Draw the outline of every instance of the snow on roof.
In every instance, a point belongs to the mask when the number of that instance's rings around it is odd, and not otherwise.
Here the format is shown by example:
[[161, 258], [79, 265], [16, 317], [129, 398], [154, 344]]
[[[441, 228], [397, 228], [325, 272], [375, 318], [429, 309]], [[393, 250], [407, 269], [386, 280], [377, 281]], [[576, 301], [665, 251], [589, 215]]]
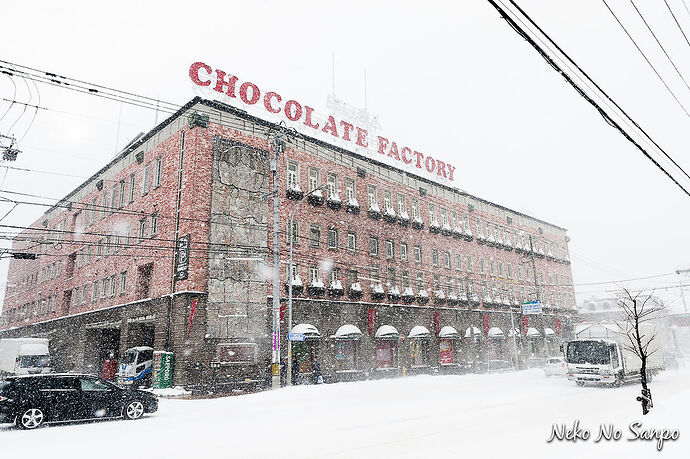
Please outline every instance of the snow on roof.
[[359, 339], [362, 337], [362, 333], [359, 328], [354, 325], [350, 324], [343, 325], [336, 331], [335, 336], [336, 338], [345, 339]]
[[301, 333], [308, 337], [313, 338], [317, 338], [321, 337], [321, 335], [317, 328], [310, 324], [305, 323], [301, 323], [296, 325], [292, 328], [291, 333]]
[[494, 338], [499, 338], [504, 337], [504, 333], [503, 332], [500, 328], [496, 327], [491, 327], [488, 332], [488, 336]]
[[395, 327], [388, 325], [383, 325], [379, 327], [375, 334], [375, 338], [382, 339], [388, 338], [389, 339], [396, 339], [399, 337], [399, 333]]
[[431, 335], [429, 331], [426, 327], [418, 325], [412, 328], [408, 336], [408, 338], [429, 338]]
[[460, 338], [459, 334], [455, 328], [451, 326], [445, 326], [443, 327], [442, 327], [439, 333], [439, 338], [454, 339]]

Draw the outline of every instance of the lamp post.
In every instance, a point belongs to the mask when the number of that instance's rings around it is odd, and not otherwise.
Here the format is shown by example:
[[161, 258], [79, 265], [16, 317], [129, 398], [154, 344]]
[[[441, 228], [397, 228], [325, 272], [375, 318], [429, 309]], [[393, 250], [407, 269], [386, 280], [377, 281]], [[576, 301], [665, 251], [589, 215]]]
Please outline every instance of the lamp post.
[[[287, 327], [288, 333], [288, 337], [291, 332], [292, 326], [292, 315], [293, 281], [294, 277], [293, 264], [293, 251], [294, 229], [294, 216], [302, 201], [296, 203], [291, 212], [289, 222], [289, 231], [288, 231], [290, 242], [289, 250], [288, 287], [288, 303], [287, 307], [288, 321]], [[287, 380], [287, 384], [292, 386], [292, 341], [288, 339]], [[328, 187], [326, 183], [318, 187], [317, 187], [305, 194], [304, 199], [318, 190], [322, 190]]]

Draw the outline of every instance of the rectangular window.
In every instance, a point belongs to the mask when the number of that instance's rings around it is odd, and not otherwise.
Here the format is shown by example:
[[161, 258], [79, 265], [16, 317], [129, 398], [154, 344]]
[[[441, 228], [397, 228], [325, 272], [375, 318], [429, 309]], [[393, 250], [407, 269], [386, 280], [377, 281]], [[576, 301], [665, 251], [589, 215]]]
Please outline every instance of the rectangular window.
[[299, 166], [297, 162], [292, 160], [287, 160], [287, 184], [288, 188], [293, 189], [299, 189]]
[[145, 239], [146, 235], [146, 219], [141, 219], [140, 221], [139, 219], [138, 234], [138, 238], [139, 242], [141, 242]]
[[378, 208], [377, 197], [377, 191], [376, 187], [372, 185], [368, 185], [368, 197], [369, 207], [370, 209], [374, 209]]
[[435, 224], [437, 223], [435, 205], [430, 203], [428, 206], [429, 216], [429, 224]]
[[510, 280], [512, 277], [512, 265], [508, 263], [506, 266], [507, 276]]
[[466, 255], [466, 271], [469, 272], [473, 272], [473, 260], [472, 256], [468, 255], [467, 257]]
[[91, 300], [92, 302], [96, 302], [99, 296], [99, 291], [98, 293], [99, 286], [99, 282], [100, 281], [96, 280], [94, 282], [93, 280], [92, 291], [92, 296]]
[[109, 278], [105, 278], [101, 279], [101, 287], [100, 298], [102, 299], [106, 298], [107, 292], [108, 290]]
[[356, 182], [352, 179], [346, 179], [346, 198], [348, 202], [352, 202], [352, 201], [356, 200], [355, 183]]
[[416, 275], [416, 287], [419, 291], [420, 290], [424, 289], [424, 274], [421, 272], [417, 272]]
[[155, 213], [151, 215], [151, 224], [150, 233], [151, 237], [157, 235], [158, 225], [158, 217], [157, 213]]
[[356, 233], [352, 232], [348, 232], [347, 239], [347, 246], [348, 250], [353, 251], [353, 252], [357, 250], [357, 242]]
[[102, 206], [100, 214], [102, 220], [106, 216], [109, 209], [108, 194], [106, 191], [103, 195], [102, 200]]
[[328, 197], [335, 196], [337, 193], [337, 175], [333, 173], [328, 173], [327, 176], [327, 183]]
[[455, 228], [459, 226], [458, 223], [459, 223], [458, 218], [458, 213], [454, 211], [452, 211], [451, 214], [451, 225], [454, 229]]
[[114, 297], [115, 295], [117, 283], [117, 276], [118, 275], [114, 274], [110, 276], [109, 287], [109, 295], [110, 297]]
[[400, 255], [400, 259], [403, 261], [407, 261], [408, 257], [408, 247], [407, 243], [405, 243], [401, 242], [399, 246]]
[[106, 256], [110, 255], [111, 251], [111, 236], [109, 235], [105, 237], [104, 255]]
[[398, 202], [398, 211], [399, 215], [403, 215], [407, 213], [406, 208], [406, 199], [404, 195], [399, 195], [397, 196]]
[[117, 202], [117, 185], [113, 187], [111, 194], [111, 199], [110, 201], [111, 205], [109, 208], [110, 213], [113, 213], [115, 207]]
[[440, 280], [440, 276], [437, 274], [433, 274], [433, 290], [437, 291], [441, 289]]
[[145, 166], [143, 174], [143, 178], [142, 195], [145, 195], [149, 193], [151, 182], [151, 167], [150, 163]]
[[420, 219], [419, 201], [415, 198], [411, 198], [411, 208], [412, 218], [418, 220]]
[[315, 247], [319, 247], [320, 245], [320, 240], [321, 234], [320, 229], [318, 226], [312, 225], [310, 227], [309, 240], [310, 238], [310, 246]]
[[390, 259], [394, 257], [394, 244], [392, 240], [386, 240], [385, 243], [386, 253], [386, 257]]
[[479, 270], [480, 274], [485, 274], [485, 265], [484, 260], [483, 258], [479, 258]]
[[338, 248], [338, 233], [337, 229], [333, 228], [329, 228], [328, 233], [328, 248], [331, 249], [337, 250]]
[[154, 164], [154, 188], [156, 188], [160, 186], [162, 182], [162, 157], [159, 156], [159, 157], [155, 159]]
[[88, 298], [88, 284], [86, 284], [82, 286], [82, 291], [81, 304], [85, 304], [87, 302]]
[[369, 238], [369, 251], [370, 255], [374, 255], [374, 256], [378, 255], [378, 238], [371, 236]]
[[444, 268], [449, 269], [451, 269], [451, 258], [450, 253], [446, 251], [446, 252], [443, 253], [443, 256]]
[[404, 290], [410, 287], [410, 284], [409, 271], [405, 270], [404, 269], [401, 273], [401, 285], [403, 290]]
[[384, 190], [383, 193], [383, 198], [384, 210], [387, 211], [393, 210], [392, 203], [391, 192], [388, 190]]
[[94, 225], [97, 219], [98, 207], [98, 198], [94, 197], [92, 200], [91, 206], [91, 210], [89, 218], [90, 220], [90, 225]]
[[310, 283], [313, 284], [317, 281], [320, 280], [319, 269], [317, 266], [311, 266], [310, 269]]
[[498, 273], [499, 277], [503, 277], [503, 264], [502, 262], [498, 262]]
[[124, 271], [120, 273], [120, 293], [121, 295], [125, 293], [126, 292], [127, 280], [127, 271]]
[[131, 203], [134, 201], [135, 191], [135, 180], [136, 178], [135, 173], [132, 173], [129, 178], [129, 185], [128, 202]]
[[460, 254], [456, 255], [456, 270], [461, 271], [462, 269], [462, 258]]
[[414, 259], [416, 263], [421, 263], [422, 261], [422, 251], [421, 246], [414, 245]]
[[441, 225], [446, 226], [448, 226], [449, 222], [448, 221], [448, 214], [446, 209], [442, 207], [440, 208], [441, 224]]
[[308, 176], [309, 184], [308, 182], [310, 192], [318, 188], [319, 184], [319, 170], [312, 167], [309, 167]]
[[439, 265], [439, 256], [438, 249], [434, 248], [432, 250], [432, 262], [433, 266], [438, 267]]
[[126, 188], [126, 184], [124, 179], [119, 182], [119, 191], [118, 195], [119, 199], [118, 200], [118, 207], [119, 209], [123, 208], [125, 199]]

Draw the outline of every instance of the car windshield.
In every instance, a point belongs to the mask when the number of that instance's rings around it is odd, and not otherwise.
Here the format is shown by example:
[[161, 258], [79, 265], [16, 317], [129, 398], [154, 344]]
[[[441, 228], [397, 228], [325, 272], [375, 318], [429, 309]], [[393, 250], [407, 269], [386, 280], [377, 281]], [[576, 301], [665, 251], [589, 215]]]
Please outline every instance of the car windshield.
[[123, 358], [122, 363], [127, 364], [132, 364], [136, 361], [137, 353], [136, 351], [129, 351], [127, 352], [126, 352]]
[[574, 341], [567, 344], [567, 359], [568, 363], [577, 364], [587, 364], [604, 365], [610, 362], [608, 347], [605, 343], [598, 341]]
[[50, 360], [49, 356], [45, 355], [23, 355], [20, 359], [20, 366], [24, 368], [37, 368], [35, 367], [44, 368], [50, 366]]

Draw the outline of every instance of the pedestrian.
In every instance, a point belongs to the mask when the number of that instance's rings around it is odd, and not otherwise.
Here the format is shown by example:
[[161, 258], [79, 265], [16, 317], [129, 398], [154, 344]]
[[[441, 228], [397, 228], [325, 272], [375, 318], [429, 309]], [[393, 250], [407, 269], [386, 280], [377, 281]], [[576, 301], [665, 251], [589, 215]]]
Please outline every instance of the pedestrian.
[[312, 366], [314, 383], [318, 384], [323, 382], [323, 378], [320, 365], [317, 359], [315, 359]]
[[266, 389], [270, 389], [272, 385], [272, 365], [270, 357], [265, 359], [264, 372], [264, 388]]
[[299, 375], [300, 373], [299, 368], [299, 364], [298, 360], [296, 356], [293, 356], [292, 360], [291, 373], [291, 379], [292, 385], [300, 384], [299, 383]]

